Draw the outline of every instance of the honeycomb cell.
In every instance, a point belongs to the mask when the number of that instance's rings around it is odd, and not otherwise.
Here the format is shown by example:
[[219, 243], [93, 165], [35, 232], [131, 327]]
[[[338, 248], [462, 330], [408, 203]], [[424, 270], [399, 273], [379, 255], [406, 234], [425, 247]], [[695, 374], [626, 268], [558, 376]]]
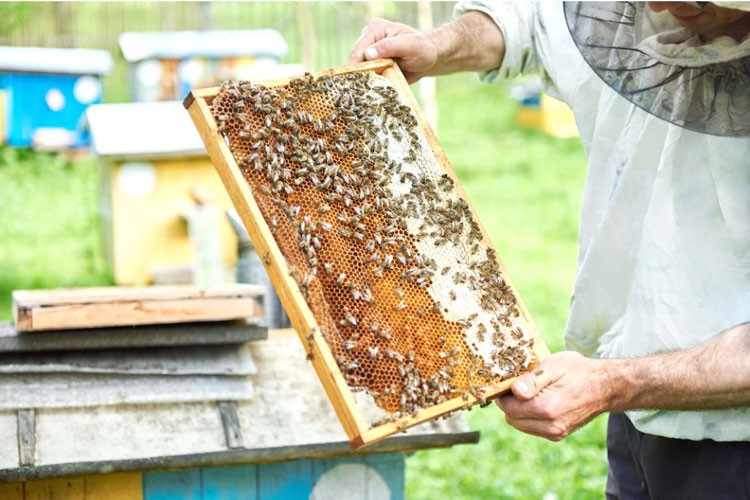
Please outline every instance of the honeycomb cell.
[[414, 115], [391, 82], [371, 71], [316, 78], [307, 75], [282, 86], [270, 88], [248, 82], [226, 82], [211, 103], [211, 112], [253, 194], [255, 200], [313, 314], [342, 373], [353, 390], [365, 390], [392, 419], [459, 397], [477, 396], [480, 400], [489, 387], [526, 369], [533, 359], [532, 338], [524, 332], [515, 295], [503, 279], [495, 254], [486, 243], [466, 201], [454, 190], [454, 182], [437, 160]]

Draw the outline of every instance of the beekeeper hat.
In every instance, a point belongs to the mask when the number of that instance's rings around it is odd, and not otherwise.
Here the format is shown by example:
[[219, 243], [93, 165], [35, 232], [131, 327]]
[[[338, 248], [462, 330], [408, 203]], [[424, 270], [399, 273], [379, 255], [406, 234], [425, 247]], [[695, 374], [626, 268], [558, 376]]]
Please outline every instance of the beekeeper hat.
[[[721, 36], [704, 43], [698, 34], [684, 27], [667, 11], [655, 12], [644, 2], [566, 2], [564, 7], [566, 22], [575, 43], [588, 64], [614, 90], [644, 110], [672, 123], [697, 132], [723, 136], [750, 137], [750, 25], [746, 35], [740, 41], [728, 36]], [[750, 12], [750, 3], [736, 2], [715, 2], [718, 6]], [[696, 2], [700, 7], [707, 2]]]

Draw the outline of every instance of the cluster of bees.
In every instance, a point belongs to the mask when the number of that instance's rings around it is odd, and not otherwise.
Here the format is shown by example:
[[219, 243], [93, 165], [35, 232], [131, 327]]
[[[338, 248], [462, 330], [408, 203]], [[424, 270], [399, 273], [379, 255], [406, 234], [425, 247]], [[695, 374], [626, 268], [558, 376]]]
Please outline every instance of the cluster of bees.
[[494, 251], [488, 247], [466, 201], [456, 194], [453, 179], [440, 167], [419, 126], [417, 119], [390, 81], [370, 71], [315, 78], [309, 75], [276, 88], [245, 82], [226, 82], [212, 102], [212, 113], [248, 183], [256, 201], [347, 382], [355, 390], [366, 390], [391, 420], [457, 397], [468, 401], [471, 394], [483, 401], [492, 384], [524, 371], [533, 359], [532, 340], [522, 330], [516, 298], [503, 278]]

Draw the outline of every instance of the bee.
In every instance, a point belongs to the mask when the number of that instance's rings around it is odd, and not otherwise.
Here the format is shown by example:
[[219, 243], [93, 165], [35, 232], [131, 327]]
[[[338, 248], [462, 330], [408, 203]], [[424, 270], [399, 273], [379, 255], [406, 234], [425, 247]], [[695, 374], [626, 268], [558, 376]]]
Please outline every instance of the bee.
[[357, 326], [358, 322], [356, 318], [348, 311], [345, 311], [345, 320], [352, 326]]

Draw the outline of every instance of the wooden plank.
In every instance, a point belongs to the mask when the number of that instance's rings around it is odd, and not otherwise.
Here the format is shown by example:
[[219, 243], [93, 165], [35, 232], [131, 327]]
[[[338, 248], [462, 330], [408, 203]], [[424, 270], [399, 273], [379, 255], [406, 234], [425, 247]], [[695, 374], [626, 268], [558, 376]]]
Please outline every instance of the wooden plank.
[[308, 498], [312, 489], [312, 462], [308, 460], [296, 460], [294, 461], [258, 465], [258, 497], [262, 499], [295, 499]]
[[238, 297], [255, 298], [263, 296], [265, 290], [261, 286], [249, 284], [228, 284], [212, 286], [179, 285], [88, 287], [24, 290], [13, 291], [12, 295], [25, 306], [40, 306], [63, 305], [74, 303], [89, 303], [116, 302], [140, 300], [170, 300], [216, 298], [233, 298]]
[[4, 481], [25, 481], [43, 478], [76, 476], [88, 474], [107, 473], [111, 471], [142, 471], [157, 468], [191, 468], [212, 465], [222, 466], [282, 462], [303, 459], [317, 460], [335, 457], [358, 456], [376, 453], [407, 452], [453, 446], [459, 444], [477, 444], [479, 437], [479, 432], [469, 432], [395, 436], [359, 450], [353, 450], [347, 440], [333, 443], [317, 443], [300, 446], [288, 446], [215, 452], [186, 453], [178, 455], [164, 456], [150, 456], [146, 458], [64, 463], [30, 467], [0, 469], [0, 483]]
[[238, 344], [268, 338], [268, 328], [253, 323], [262, 319], [249, 318], [239, 320], [153, 325], [148, 325], [70, 330], [52, 330], [36, 332], [31, 336], [17, 330], [11, 322], [0, 322], [0, 353], [18, 352], [23, 353], [47, 351], [96, 350], [102, 349], [218, 345]]
[[[20, 462], [18, 442], [18, 416], [16, 411], [0, 411], [0, 471], [10, 469], [21, 467]], [[4, 481], [0, 476], [0, 482]]]
[[59, 352], [47, 352], [0, 354], [0, 374], [67, 373], [105, 374], [118, 375], [162, 375], [169, 376], [192, 375], [211, 375], [244, 376], [255, 374], [257, 370], [254, 364], [247, 344], [231, 345], [163, 347], [151, 348], [77, 351]]
[[[55, 408], [100, 407], [109, 405], [171, 403], [231, 400], [250, 400], [253, 396], [253, 385], [248, 376], [204, 375], [186, 375], [174, 376], [150, 375], [74, 374], [36, 373], [32, 374], [0, 374], [0, 410], [13, 410], [29, 408]], [[217, 422], [219, 416], [214, 414]]]
[[89, 475], [84, 477], [85, 500], [143, 500], [143, 474], [139, 472], [135, 473], [121, 473]]
[[70, 478], [50, 479], [26, 482], [24, 486], [25, 490], [25, 500], [85, 500], [85, 496], [84, 479], [80, 477], [76, 478]]
[[35, 409], [23, 409], [17, 411], [17, 426], [18, 438], [19, 460], [20, 465], [25, 466], [34, 465], [36, 453], [36, 434], [35, 413]]
[[369, 491], [367, 482], [368, 468], [361, 457], [354, 458], [314, 461], [313, 466], [314, 485], [310, 496], [310, 500], [349, 498], [391, 498], [390, 492], [385, 490], [384, 484], [373, 484], [373, 491]]
[[257, 493], [257, 467], [253, 465], [241, 465], [243, 466], [209, 467], [201, 469], [201, 478], [202, 500], [254, 500], [258, 498]]
[[[388, 454], [382, 454], [372, 455], [364, 457], [364, 462], [374, 469], [388, 484], [391, 494], [391, 500], [403, 500], [405, 496], [406, 470], [406, 466], [405, 461], [406, 457], [404, 453], [392, 453]], [[368, 475], [367, 481], [369, 482], [374, 479]]]
[[[394, 65], [393, 61], [389, 59], [379, 59], [376, 60], [342, 66], [321, 71], [315, 74], [316, 76], [342, 74], [365, 71], [373, 71], [380, 73], [385, 69]], [[212, 98], [220, 91], [220, 87], [207, 87], [209, 88], [193, 89], [186, 97], [183, 103], [184, 107], [189, 110], [196, 99], [203, 100], [210, 104]], [[266, 80], [262, 82], [264, 86], [271, 87], [279, 86], [288, 84], [294, 78], [298, 78], [298, 76]]]
[[[307, 350], [311, 353], [313, 365], [353, 447], [368, 445], [399, 431], [479, 401], [475, 396], [457, 397], [395, 421], [369, 428], [327, 343], [320, 333], [320, 329], [280, 248], [265, 220], [245, 178], [235, 160], [226, 139], [220, 132], [209, 108], [220, 88], [196, 90], [185, 100], [185, 104], [221, 177], [258, 253], [263, 256], [264, 264], [295, 329]], [[473, 221], [477, 222], [483, 243], [489, 251], [493, 248], [488, 234], [468, 201], [467, 197], [435, 135], [424, 118], [402, 74], [392, 61], [387, 60], [330, 69], [313, 76], [333, 76], [351, 72], [374, 70], [389, 80], [404, 99], [417, 119], [418, 127], [426, 141], [425, 148], [433, 151], [436, 162], [453, 182], [453, 194], [466, 203]], [[496, 258], [497, 265], [517, 301], [518, 323], [533, 341], [533, 365], [550, 354], [517, 292], [507, 277], [507, 270], [503, 262]], [[507, 391], [513, 380], [495, 383], [483, 393], [483, 398], [491, 398]], [[289, 84], [290, 78], [258, 83], [268, 88]]]
[[201, 476], [200, 469], [187, 469], [189, 470], [171, 471], [162, 471], [146, 472], [143, 476], [143, 500], [172, 500], [176, 499], [185, 500], [201, 500]]
[[403, 453], [372, 454], [370, 456], [317, 460], [313, 464], [314, 485], [311, 499], [326, 498], [389, 498], [393, 500], [403, 500], [405, 489], [405, 459]]
[[235, 285], [228, 287], [180, 287], [176, 286], [156, 287], [126, 287], [15, 291], [13, 295], [14, 316], [17, 331], [31, 331], [103, 327], [131, 325], [176, 323], [229, 320], [263, 315], [261, 300], [265, 293], [265, 288], [253, 285]]
[[233, 401], [222, 401], [218, 403], [218, 409], [220, 414], [226, 440], [227, 448], [243, 448], [245, 445], [241, 426], [238, 415], [237, 403]]

